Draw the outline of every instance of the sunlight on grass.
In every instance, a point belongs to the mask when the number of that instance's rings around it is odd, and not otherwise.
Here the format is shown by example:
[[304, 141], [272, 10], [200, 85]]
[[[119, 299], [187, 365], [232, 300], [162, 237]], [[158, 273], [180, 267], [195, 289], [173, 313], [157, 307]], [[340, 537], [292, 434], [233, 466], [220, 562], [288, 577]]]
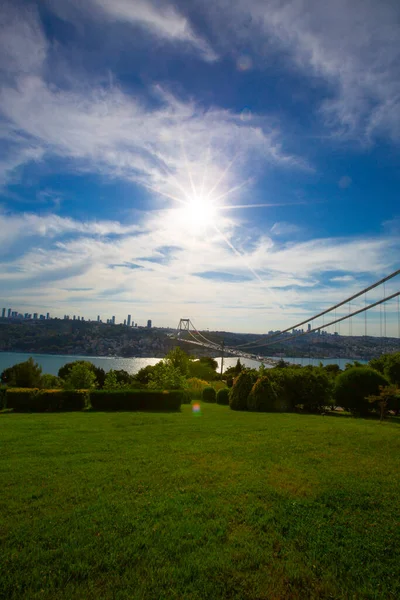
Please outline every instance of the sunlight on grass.
[[184, 406], [181, 413], [86, 413], [22, 415], [0, 414], [2, 437], [0, 471], [2, 486], [0, 519], [2, 543], [0, 597], [5, 598], [178, 598], [193, 599], [216, 598], [396, 598], [400, 593], [399, 558], [400, 539], [397, 509], [400, 489], [399, 466], [399, 424], [291, 414], [251, 414], [231, 412], [227, 407], [201, 404], [202, 418], [196, 418], [191, 406]]

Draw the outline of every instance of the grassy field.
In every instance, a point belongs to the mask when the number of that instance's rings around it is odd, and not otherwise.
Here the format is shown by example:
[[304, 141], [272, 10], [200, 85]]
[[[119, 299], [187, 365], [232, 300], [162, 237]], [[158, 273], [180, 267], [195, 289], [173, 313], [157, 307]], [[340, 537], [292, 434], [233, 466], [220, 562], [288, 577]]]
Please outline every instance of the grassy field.
[[157, 414], [132, 413], [8, 414], [0, 414], [0, 522], [1, 552], [0, 598], [10, 600], [14, 598], [41, 599], [241, 599], [387, 599], [400, 597], [400, 423], [382, 423], [346, 417], [235, 413], [226, 407], [203, 405], [203, 416], [193, 416], [190, 406], [184, 406], [181, 413]]

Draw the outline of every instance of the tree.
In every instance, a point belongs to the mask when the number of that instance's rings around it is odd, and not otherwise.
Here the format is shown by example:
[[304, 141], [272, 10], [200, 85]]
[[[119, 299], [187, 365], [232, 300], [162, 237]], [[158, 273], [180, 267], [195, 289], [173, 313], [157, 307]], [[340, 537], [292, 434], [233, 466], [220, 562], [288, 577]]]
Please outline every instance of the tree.
[[275, 407], [277, 398], [277, 394], [274, 388], [273, 383], [267, 375], [259, 378], [252, 388], [247, 400], [247, 408], [249, 411], [268, 412], [276, 411]]
[[188, 364], [188, 371], [187, 375], [191, 378], [195, 377], [196, 378], [208, 381], [214, 381], [217, 377], [215, 370], [207, 363], [203, 362], [199, 360], [191, 360]]
[[228, 377], [230, 376], [235, 377], [236, 377], [241, 373], [244, 368], [240, 360], [240, 358], [238, 358], [235, 366], [229, 367], [229, 368], [225, 370], [224, 375]]
[[30, 357], [27, 361], [19, 363], [11, 367], [4, 370], [1, 375], [1, 382], [11, 387], [31, 388], [40, 387], [42, 375], [42, 368]]
[[384, 367], [384, 373], [391, 383], [395, 385], [400, 385], [400, 353], [395, 353], [387, 356], [386, 363]]
[[156, 364], [153, 368], [149, 378], [148, 388], [152, 389], [169, 390], [180, 389], [185, 389], [187, 386], [185, 377], [181, 373], [180, 369], [176, 367], [169, 361], [163, 360]]
[[41, 379], [40, 386], [43, 389], [48, 389], [48, 390], [61, 388], [63, 384], [63, 381], [58, 377], [54, 375], [50, 374], [43, 374]]
[[371, 395], [366, 398], [370, 403], [379, 407], [380, 415], [380, 421], [382, 421], [388, 410], [394, 410], [398, 413], [400, 402], [400, 389], [395, 385], [391, 385], [387, 386], [379, 386], [380, 395]]
[[139, 370], [137, 374], [134, 376], [134, 380], [136, 381], [143, 386], [147, 386], [150, 380], [152, 372], [153, 372], [156, 366], [157, 365], [147, 365], [147, 366]]
[[218, 367], [218, 363], [214, 358], [205, 356], [207, 357], [201, 357], [199, 360], [199, 362], [206, 365], [211, 369], [215, 371], [216, 371]]
[[166, 356], [164, 360], [170, 363], [173, 367], [178, 369], [180, 371], [181, 375], [185, 376], [188, 374], [189, 366], [189, 358], [188, 354], [179, 347], [176, 347], [170, 351]]
[[89, 361], [75, 361], [66, 364], [61, 367], [58, 372], [58, 376], [66, 381], [69, 375], [69, 374], [76, 364], [82, 364], [87, 366], [94, 374], [96, 383], [99, 388], [102, 388], [104, 384], [106, 375], [105, 371], [100, 367], [95, 366], [94, 364]]
[[210, 386], [208, 386], [203, 389], [202, 396], [202, 400], [207, 403], [215, 403], [217, 394], [214, 388]]
[[94, 372], [90, 367], [85, 361], [78, 361], [69, 371], [64, 383], [64, 389], [92, 389], [96, 387], [96, 376]]
[[257, 378], [252, 372], [246, 371], [242, 371], [236, 379], [235, 378], [234, 384], [230, 391], [229, 403], [231, 410], [247, 410], [247, 400], [252, 388], [254, 383]]
[[135, 380], [133, 376], [132, 376], [124, 370], [113, 370], [111, 369], [106, 375], [104, 384], [102, 389], [127, 389], [135, 386]]
[[356, 414], [364, 416], [368, 414], [370, 404], [367, 399], [368, 396], [379, 394], [379, 386], [387, 386], [389, 382], [386, 377], [377, 371], [366, 366], [360, 367], [352, 367], [347, 369], [336, 378], [335, 382], [334, 395], [336, 404]]

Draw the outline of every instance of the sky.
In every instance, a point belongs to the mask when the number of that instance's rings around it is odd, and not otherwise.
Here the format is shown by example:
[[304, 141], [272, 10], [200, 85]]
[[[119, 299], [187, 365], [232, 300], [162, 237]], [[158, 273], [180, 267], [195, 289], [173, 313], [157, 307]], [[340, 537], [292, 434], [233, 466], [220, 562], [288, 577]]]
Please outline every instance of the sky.
[[[180, 318], [190, 318], [199, 329], [260, 333], [285, 327], [313, 315], [399, 268], [400, 232], [400, 4], [395, 0], [142, 0], [50, 0], [37, 1], [3, 0], [0, 7], [0, 304], [24, 312], [50, 312], [54, 316], [73, 315], [122, 321], [129, 314], [141, 325], [151, 318], [155, 326], [176, 326]], [[388, 308], [388, 328], [396, 328], [395, 305]], [[399, 290], [399, 278], [387, 285], [387, 293]]]

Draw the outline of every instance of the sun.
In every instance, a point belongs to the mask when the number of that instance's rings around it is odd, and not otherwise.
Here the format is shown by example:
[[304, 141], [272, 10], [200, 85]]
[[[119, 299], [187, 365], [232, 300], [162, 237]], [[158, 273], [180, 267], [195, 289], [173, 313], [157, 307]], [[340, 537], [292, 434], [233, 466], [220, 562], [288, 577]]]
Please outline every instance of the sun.
[[198, 231], [199, 233], [210, 228], [214, 227], [217, 217], [217, 208], [213, 200], [204, 195], [204, 196], [196, 194], [190, 197], [179, 210], [181, 212], [182, 220], [187, 226], [190, 231], [194, 233]]

